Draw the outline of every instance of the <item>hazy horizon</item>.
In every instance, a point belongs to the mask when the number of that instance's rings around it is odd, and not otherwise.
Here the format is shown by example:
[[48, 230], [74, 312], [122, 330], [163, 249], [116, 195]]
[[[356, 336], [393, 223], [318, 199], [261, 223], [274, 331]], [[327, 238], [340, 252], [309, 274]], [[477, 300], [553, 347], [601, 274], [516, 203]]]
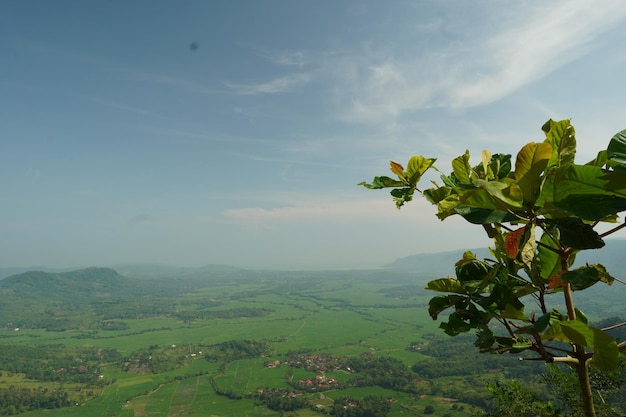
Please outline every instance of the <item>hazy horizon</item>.
[[319, 269], [375, 267], [412, 254], [488, 246], [489, 241], [481, 229], [454, 218], [441, 224], [433, 208], [421, 198], [399, 212], [386, 191], [372, 192], [355, 185], [387, 172], [389, 159], [404, 163], [415, 153], [438, 158], [437, 167], [447, 171], [451, 159], [470, 149], [473, 164], [479, 162], [481, 150], [515, 154], [526, 142], [542, 140], [541, 125], [548, 119], [571, 118], [577, 133], [579, 163], [592, 159], [625, 124], [623, 68], [626, 61], [626, 9], [621, 1], [488, 2], [377, 1], [317, 2], [289, 1], [170, 2], [161, 0], [128, 2], [32, 1], [4, 2], [0, 8], [0, 192], [4, 196], [0, 226], [0, 265], [14, 267], [159, 263], [176, 266], [218, 264], [257, 269]]

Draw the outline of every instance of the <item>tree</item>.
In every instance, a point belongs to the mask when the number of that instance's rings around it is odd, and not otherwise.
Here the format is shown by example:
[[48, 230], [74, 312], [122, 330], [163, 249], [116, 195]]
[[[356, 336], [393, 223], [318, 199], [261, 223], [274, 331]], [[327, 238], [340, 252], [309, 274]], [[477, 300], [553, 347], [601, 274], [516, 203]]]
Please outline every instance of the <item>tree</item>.
[[512, 380], [505, 383], [499, 382], [488, 385], [488, 389], [493, 398], [492, 403], [492, 412], [481, 414], [482, 417], [557, 417], [562, 415], [560, 412], [552, 403], [544, 401], [536, 396], [536, 394], [522, 387], [517, 380]]
[[[617, 133], [595, 159], [583, 165], [575, 163], [576, 142], [574, 129], [569, 120], [555, 121], [549, 120], [541, 127], [546, 137], [543, 142], [526, 144], [518, 153], [513, 164], [510, 155], [482, 152], [480, 164], [471, 167], [469, 150], [452, 161], [452, 172], [447, 176], [435, 167], [436, 158], [411, 157], [406, 168], [392, 160], [390, 169], [397, 177], [378, 176], [370, 183], [359, 183], [369, 189], [392, 188], [391, 194], [398, 208], [411, 201], [416, 192], [438, 208], [437, 217], [442, 221], [456, 214], [473, 224], [481, 226], [493, 241], [490, 258], [481, 260], [468, 250], [455, 265], [456, 278], [447, 277], [430, 281], [425, 288], [445, 294], [431, 298], [428, 312], [435, 321], [441, 313], [451, 311], [446, 322], [439, 326], [450, 336], [474, 330], [477, 336], [475, 344], [481, 352], [516, 353], [527, 351], [535, 354], [526, 360], [542, 360], [548, 363], [565, 363], [576, 371], [585, 416], [596, 416], [589, 376], [590, 363], [604, 372], [618, 367], [620, 352], [626, 351], [626, 342], [619, 343], [604, 330], [590, 326], [583, 312], [575, 307], [573, 292], [584, 290], [599, 282], [610, 285], [615, 282], [626, 283], [609, 274], [600, 263], [572, 269], [576, 254], [583, 250], [598, 249], [606, 245], [603, 239], [626, 226], [626, 222], [618, 225], [618, 214], [626, 209], [626, 130]], [[417, 186], [428, 169], [440, 172], [442, 184], [432, 181], [433, 187], [421, 190]], [[566, 308], [565, 313], [549, 307], [546, 295], [562, 292]], [[529, 300], [537, 303], [533, 312], [524, 311]], [[600, 224], [609, 224], [609, 229], [601, 234], [597, 230]]]

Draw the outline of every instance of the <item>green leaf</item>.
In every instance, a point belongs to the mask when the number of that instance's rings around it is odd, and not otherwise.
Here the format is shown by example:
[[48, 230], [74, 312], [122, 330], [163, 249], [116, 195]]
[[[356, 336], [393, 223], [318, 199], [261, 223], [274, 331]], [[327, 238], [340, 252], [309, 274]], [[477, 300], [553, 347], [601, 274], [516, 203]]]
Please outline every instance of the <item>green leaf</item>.
[[433, 320], [436, 320], [439, 314], [443, 311], [449, 308], [463, 303], [467, 301], [467, 298], [456, 295], [441, 295], [432, 298], [429, 302], [429, 314]]
[[451, 193], [451, 188], [446, 186], [442, 186], [444, 187], [432, 188], [424, 190], [423, 194], [428, 201], [432, 204], [437, 204], [447, 197]]
[[512, 304], [507, 304], [504, 310], [500, 314], [500, 318], [511, 319], [520, 320], [525, 322], [529, 322], [531, 320], [523, 312], [523, 306], [521, 310], [516, 308], [511, 305]]
[[541, 181], [541, 176], [547, 166], [552, 154], [552, 146], [548, 143], [535, 143], [531, 142], [523, 147], [518, 154], [515, 163], [515, 178], [519, 187], [522, 191], [524, 201], [527, 205], [532, 206], [536, 200], [539, 194]]
[[455, 209], [461, 204], [458, 194], [451, 194], [442, 200], [438, 202], [437, 207], [438, 211], [436, 216], [441, 220], [442, 220], [456, 213]]
[[609, 371], [615, 369], [619, 363], [619, 350], [616, 342], [611, 336], [599, 329], [593, 328], [578, 320], [564, 321], [560, 323], [563, 334], [571, 341], [582, 346], [593, 349], [593, 363], [600, 369], [604, 371]]
[[594, 334], [591, 328], [587, 325], [581, 321], [574, 320], [570, 320], [561, 322], [561, 328], [566, 337], [572, 342], [588, 348], [593, 348], [594, 342]]
[[500, 348], [495, 351], [498, 353], [503, 353], [507, 352], [512, 353], [519, 353], [533, 346], [533, 342], [530, 340], [525, 338], [495, 337], [496, 341], [500, 347]]
[[553, 179], [552, 187], [546, 187], [553, 195], [544, 195], [547, 202], [551, 202], [560, 209], [589, 221], [598, 221], [611, 214], [615, 214], [626, 209], [626, 176], [617, 172], [603, 170], [599, 167], [588, 165], [568, 165], [559, 169]]
[[449, 317], [447, 323], [445, 322], [440, 323], [440, 328], [444, 330], [445, 333], [451, 336], [456, 336], [462, 333], [470, 331], [470, 330], [475, 327], [467, 323], [459, 317], [456, 313], [452, 313]]
[[437, 158], [427, 158], [417, 155], [419, 156], [413, 156], [408, 162], [406, 170], [406, 174], [408, 178], [411, 185], [415, 186], [419, 181], [422, 175], [433, 165]]
[[563, 332], [560, 323], [553, 323], [550, 328], [548, 328], [541, 336], [542, 341], [550, 341], [555, 340], [566, 343], [570, 343], [571, 342]]
[[575, 131], [568, 118], [564, 120], [558, 121], [549, 120], [542, 126], [542, 130], [546, 133], [546, 138], [545, 142], [550, 144], [552, 147], [552, 154], [549, 162], [548, 167], [559, 166], [574, 163], [576, 148]]
[[405, 183], [389, 177], [383, 176], [376, 176], [373, 180], [371, 184], [365, 183], [367, 182], [362, 182], [356, 185], [365, 186], [363, 187], [370, 189], [379, 189], [393, 187], [401, 187], [405, 185]]
[[467, 184], [471, 183], [470, 172], [471, 174], [471, 167], [469, 162], [470, 156], [469, 150], [466, 150], [464, 154], [454, 159], [452, 163], [453, 172], [456, 178], [460, 183]]
[[605, 243], [597, 232], [593, 228], [591, 225], [584, 223], [580, 218], [567, 217], [569, 218], [561, 218], [547, 221], [552, 224], [554, 224], [559, 232], [561, 243], [566, 246], [575, 249], [596, 249], [604, 247]]
[[455, 271], [457, 278], [460, 282], [475, 281], [481, 281], [490, 274], [492, 268], [485, 262], [477, 260], [476, 258], [470, 260], [468, 252], [466, 252], [462, 261], [457, 262], [457, 266], [455, 267]]
[[490, 351], [496, 340], [493, 333], [489, 328], [485, 327], [478, 330], [476, 334], [477, 338], [474, 345], [479, 348], [480, 353]]
[[611, 276], [602, 265], [597, 264], [595, 265], [587, 265], [564, 273], [561, 277], [562, 280], [569, 283], [573, 291], [583, 290], [601, 281], [611, 285], [614, 281], [614, 277]]
[[527, 295], [533, 294], [539, 291], [539, 287], [530, 284], [526, 284], [526, 285], [515, 287], [513, 291], [516, 297], [519, 299]]
[[399, 188], [393, 189], [390, 193], [393, 197], [394, 202], [396, 203], [396, 207], [399, 209], [407, 202], [412, 201], [415, 190], [412, 186], [409, 188]]
[[523, 195], [521, 189], [515, 184], [511, 184], [500, 181], [487, 181], [479, 179], [473, 181], [479, 189], [470, 191], [462, 198], [462, 202], [472, 207], [507, 211], [506, 210], [514, 211], [523, 208]]
[[554, 229], [549, 229], [549, 233], [542, 234], [537, 250], [537, 263], [539, 267], [539, 271], [540, 279], [534, 279], [533, 282], [537, 285], [545, 285], [549, 278], [557, 274], [561, 269], [560, 259], [558, 253], [559, 248], [550, 235], [554, 233]]
[[592, 160], [586, 163], [585, 165], [590, 165], [594, 166], [603, 167], [608, 161], [608, 154], [606, 150], [601, 150], [603, 151], [598, 152], [597, 157]]
[[496, 179], [501, 180], [507, 177], [511, 170], [511, 154], [495, 154], [491, 156], [491, 160], [489, 163], [489, 169], [493, 172]]
[[583, 194], [578, 195], [570, 195], [555, 203], [556, 207], [570, 214], [578, 216], [582, 219], [589, 221], [610, 221], [615, 222], [614, 220], [619, 212], [626, 210], [626, 198], [612, 195], [596, 195], [592, 196]]
[[555, 313], [547, 313], [542, 316], [538, 319], [531, 325], [518, 328], [515, 332], [516, 334], [520, 334], [524, 333], [533, 335], [534, 334], [539, 334], [543, 332], [548, 326], [553, 319], [554, 319]]
[[432, 280], [426, 285], [425, 289], [433, 291], [442, 292], [448, 292], [460, 294], [466, 294], [467, 292], [462, 283], [458, 280], [450, 278], [439, 278], [441, 279]]
[[607, 157], [611, 164], [610, 164], [613, 169], [623, 174], [626, 174], [626, 130], [622, 130], [622, 131], [616, 134], [611, 140], [607, 149]]
[[619, 365], [619, 357], [620, 353], [616, 341], [609, 335], [600, 329], [592, 328], [594, 333], [594, 349], [593, 362], [600, 370], [609, 371], [616, 369]]
[[518, 219], [510, 213], [505, 211], [481, 208], [476, 208], [460, 205], [455, 208], [455, 212], [463, 217], [467, 221], [474, 224], [492, 224], [508, 222]]
[[508, 304], [515, 308], [519, 310], [523, 310], [524, 305], [519, 299], [511, 287], [502, 283], [496, 283], [493, 287], [489, 298], [492, 302], [496, 304], [499, 309], [505, 309]]

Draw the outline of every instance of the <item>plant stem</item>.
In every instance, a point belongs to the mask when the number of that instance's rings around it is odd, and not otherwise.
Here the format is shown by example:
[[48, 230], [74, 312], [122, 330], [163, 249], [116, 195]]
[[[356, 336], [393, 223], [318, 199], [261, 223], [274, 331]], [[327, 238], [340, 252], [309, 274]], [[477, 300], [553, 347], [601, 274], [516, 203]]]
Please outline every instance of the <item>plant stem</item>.
[[[590, 359], [585, 351], [584, 345], [574, 344], [575, 357], [579, 360], [575, 366], [582, 398], [584, 412], [586, 417], [596, 417], [595, 409], [590, 381], [588, 368]], [[569, 283], [563, 284], [563, 291], [569, 320], [576, 320], [576, 315], [571, 287]], [[568, 270], [570, 251], [566, 250], [561, 252], [560, 258], [562, 273]]]
[[563, 292], [569, 320], [576, 320], [576, 314], [574, 306], [573, 298], [570, 284], [566, 282], [563, 286]]
[[[579, 362], [576, 366], [576, 370], [581, 391], [581, 395], [583, 402], [583, 407], [586, 417], [596, 417], [595, 407], [593, 401], [592, 389], [590, 384], [588, 364], [589, 363], [589, 359], [585, 357], [586, 355], [582, 346], [577, 345], [576, 348], [579, 355]], [[582, 349], [579, 352], [578, 349]]]

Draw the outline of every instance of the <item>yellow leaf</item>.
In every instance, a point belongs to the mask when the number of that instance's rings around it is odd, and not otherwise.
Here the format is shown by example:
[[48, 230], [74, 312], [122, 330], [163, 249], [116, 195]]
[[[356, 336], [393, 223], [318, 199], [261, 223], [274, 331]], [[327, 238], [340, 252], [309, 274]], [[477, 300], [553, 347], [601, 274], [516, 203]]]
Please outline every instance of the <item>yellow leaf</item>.
[[481, 155], [482, 159], [482, 163], [485, 175], [485, 178], [489, 178], [489, 163], [491, 160], [492, 156], [491, 152], [487, 150], [483, 150]]
[[399, 177], [401, 178], [405, 178], [403, 166], [393, 161], [390, 161], [390, 170]]

